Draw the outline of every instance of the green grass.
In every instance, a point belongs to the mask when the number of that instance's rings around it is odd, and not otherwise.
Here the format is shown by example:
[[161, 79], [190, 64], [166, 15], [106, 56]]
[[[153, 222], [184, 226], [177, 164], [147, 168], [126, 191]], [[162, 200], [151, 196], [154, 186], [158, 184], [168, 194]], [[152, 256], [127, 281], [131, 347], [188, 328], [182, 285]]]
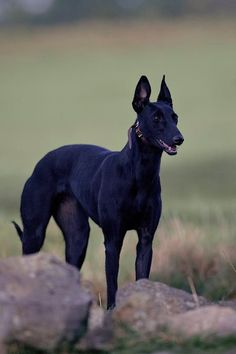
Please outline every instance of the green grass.
[[[236, 144], [235, 133], [236, 129], [235, 108], [236, 84], [235, 64], [236, 60], [236, 30], [233, 22], [222, 21], [209, 23], [185, 21], [186, 22], [150, 24], [92, 24], [69, 28], [47, 29], [30, 31], [22, 30], [10, 32], [6, 31], [0, 34], [0, 162], [0, 219], [1, 257], [20, 254], [20, 244], [10, 223], [12, 219], [19, 220], [18, 212], [20, 195], [25, 179], [30, 175], [35, 164], [46, 152], [61, 145], [73, 143], [93, 143], [120, 150], [127, 140], [127, 131], [135, 118], [131, 103], [135, 86], [140, 75], [145, 74], [149, 77], [152, 85], [152, 99], [156, 100], [162, 75], [166, 74], [167, 82], [172, 93], [175, 109], [179, 116], [179, 126], [186, 140], [176, 157], [163, 156], [162, 166], [163, 216], [159, 230], [160, 240], [155, 240], [155, 249], [162, 249], [163, 240], [167, 238], [171, 245], [178, 232], [180, 238], [187, 234], [190, 238], [195, 237], [195, 244], [204, 247], [224, 245], [228, 251], [236, 235], [236, 162], [235, 158]], [[93, 224], [88, 255], [83, 272], [84, 278], [94, 280], [97, 292], [104, 293], [104, 258], [101, 231]], [[136, 238], [131, 232], [126, 239], [121, 261], [120, 283], [134, 278], [133, 274]], [[45, 249], [63, 257], [64, 249], [62, 238], [52, 222], [49, 228]], [[218, 297], [228, 296], [227, 288], [236, 274], [225, 260], [226, 274], [222, 272], [229, 280]], [[174, 274], [162, 280], [186, 286], [183, 280], [173, 280]], [[154, 260], [153, 276], [159, 280], [158, 265]], [[181, 233], [173, 225], [175, 219], [181, 224]], [[213, 289], [218, 288], [218, 277]], [[200, 278], [199, 289], [203, 292]], [[235, 255], [230, 260], [235, 263]]]
[[133, 335], [123, 341], [125, 342], [120, 341], [116, 348], [110, 354], [150, 354], [156, 352], [166, 352], [176, 354], [201, 354], [205, 353], [210, 354], [222, 354], [226, 352], [226, 350], [235, 349], [236, 340], [235, 337], [231, 337], [222, 339], [218, 338], [210, 338], [203, 340], [199, 338], [195, 338], [188, 340], [184, 341], [174, 337], [163, 334], [163, 337], [161, 336], [154, 338], [152, 338], [147, 341], [143, 341]]
[[[199, 338], [195, 338], [188, 340], [181, 340], [178, 338], [171, 336], [165, 335], [154, 338], [149, 338], [148, 341], [141, 340], [138, 336], [128, 330], [128, 335], [126, 332], [126, 337], [119, 338], [119, 339], [114, 345], [114, 349], [107, 351], [63, 351], [64, 354], [80, 354], [78, 353], [89, 354], [97, 353], [104, 354], [150, 354], [156, 352], [166, 352], [174, 354], [201, 354], [205, 353], [210, 354], [218, 354], [233, 353], [236, 347], [236, 337], [218, 338], [208, 338], [204, 340]], [[24, 348], [21, 349], [16, 346], [9, 350], [9, 354], [46, 354], [46, 351], [40, 351]]]

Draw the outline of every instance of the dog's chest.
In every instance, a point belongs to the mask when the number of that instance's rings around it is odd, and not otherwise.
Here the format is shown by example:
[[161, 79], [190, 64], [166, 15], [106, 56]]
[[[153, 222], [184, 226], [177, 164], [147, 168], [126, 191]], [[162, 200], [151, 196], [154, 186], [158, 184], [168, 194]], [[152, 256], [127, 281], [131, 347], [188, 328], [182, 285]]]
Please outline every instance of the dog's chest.
[[138, 225], [151, 217], [155, 208], [155, 202], [158, 198], [158, 189], [156, 185], [151, 185], [144, 187], [143, 186], [140, 188], [137, 183], [133, 183], [127, 191], [127, 193], [120, 205], [120, 211], [122, 219], [128, 224], [130, 228], [132, 228]]

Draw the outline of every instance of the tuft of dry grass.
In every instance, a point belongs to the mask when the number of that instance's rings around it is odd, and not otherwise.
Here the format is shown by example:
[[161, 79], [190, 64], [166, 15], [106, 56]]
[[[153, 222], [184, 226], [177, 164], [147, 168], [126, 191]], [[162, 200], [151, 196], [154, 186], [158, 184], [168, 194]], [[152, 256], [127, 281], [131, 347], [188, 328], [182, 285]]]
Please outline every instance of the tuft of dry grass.
[[159, 246], [154, 248], [153, 265], [152, 269], [153, 273], [152, 278], [186, 290], [191, 291], [189, 280], [191, 278], [198, 295], [203, 295], [213, 300], [221, 300], [227, 298], [231, 298], [236, 296], [236, 276], [235, 272], [236, 258], [236, 245], [229, 240], [224, 240], [213, 242], [207, 239], [206, 231], [202, 228], [186, 223], [174, 218], [170, 220], [166, 227], [161, 229], [158, 242]]

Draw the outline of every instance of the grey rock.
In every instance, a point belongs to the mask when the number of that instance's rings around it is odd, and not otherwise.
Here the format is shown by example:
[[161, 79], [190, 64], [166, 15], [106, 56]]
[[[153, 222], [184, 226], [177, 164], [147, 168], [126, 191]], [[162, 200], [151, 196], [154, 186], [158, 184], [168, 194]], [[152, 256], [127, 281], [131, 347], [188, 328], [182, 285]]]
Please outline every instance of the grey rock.
[[79, 339], [86, 331], [91, 300], [91, 297], [86, 290], [81, 289], [79, 272], [73, 267], [48, 254], [41, 253], [36, 255], [10, 258], [0, 261], [0, 341], [3, 343], [9, 343], [16, 342], [31, 346], [38, 349], [54, 350], [65, 343], [72, 343]]
[[235, 302], [231, 301], [223, 302], [219, 305], [210, 303], [202, 297], [198, 297], [197, 304], [192, 295], [184, 291], [170, 287], [164, 284], [147, 280], [140, 280], [135, 283], [127, 285], [119, 290], [117, 296], [117, 307], [113, 313], [113, 319], [116, 324], [123, 323], [127, 324], [140, 335], [144, 337], [148, 335], [155, 336], [161, 335], [167, 333], [174, 337], [181, 337], [184, 339], [197, 336], [203, 338], [210, 336], [224, 337], [236, 335], [236, 317]]
[[216, 305], [212, 305], [185, 312], [187, 313], [180, 314], [173, 317], [168, 320], [167, 325], [168, 330], [175, 333], [187, 338], [197, 336], [204, 338], [210, 336], [225, 337], [233, 335], [236, 335], [236, 311], [230, 308], [225, 307], [225, 308]]
[[[172, 288], [164, 284], [143, 279], [133, 283], [131, 283], [118, 290], [117, 297], [117, 306], [113, 314], [113, 318], [115, 322], [125, 322], [142, 335], [150, 333], [155, 333], [158, 328], [164, 323], [168, 317], [188, 311], [197, 308], [198, 304], [196, 304], [192, 295], [182, 290]], [[207, 305], [208, 301], [202, 297], [198, 297], [199, 306]]]
[[94, 350], [103, 351], [108, 351], [112, 348], [113, 342], [112, 344], [113, 338], [113, 327], [111, 318], [111, 314], [100, 307], [97, 304], [93, 303], [90, 313], [89, 317], [88, 328], [86, 335], [79, 341], [75, 347], [77, 350], [96, 351]]
[[224, 307], [229, 307], [235, 310], [236, 310], [236, 300], [226, 300], [222, 301], [219, 301], [217, 304]]
[[[131, 295], [136, 294], [141, 294], [148, 295], [151, 299], [152, 306], [158, 309], [159, 314], [170, 315], [170, 314], [179, 313], [199, 307], [195, 301], [193, 295], [185, 291], [171, 287], [165, 284], [158, 282], [154, 282], [146, 279], [142, 279], [134, 283], [129, 283], [124, 287], [118, 290], [117, 297], [117, 307], [122, 306], [128, 299]], [[198, 297], [198, 301], [200, 306], [209, 304], [209, 301], [202, 297]]]

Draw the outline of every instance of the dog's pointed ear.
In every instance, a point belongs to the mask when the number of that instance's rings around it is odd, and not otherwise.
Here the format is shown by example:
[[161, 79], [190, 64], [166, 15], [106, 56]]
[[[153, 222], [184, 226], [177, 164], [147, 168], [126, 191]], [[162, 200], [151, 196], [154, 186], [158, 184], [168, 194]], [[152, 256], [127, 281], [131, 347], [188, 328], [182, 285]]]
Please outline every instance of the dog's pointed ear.
[[163, 75], [160, 91], [158, 96], [157, 101], [162, 101], [168, 104], [172, 107], [173, 107], [173, 104], [170, 92], [166, 84], [165, 79], [165, 75]]
[[149, 100], [151, 93], [151, 87], [149, 82], [146, 76], [141, 76], [141, 77], [138, 82], [135, 90], [134, 97], [132, 103], [133, 109], [138, 113], [140, 113], [149, 102]]

